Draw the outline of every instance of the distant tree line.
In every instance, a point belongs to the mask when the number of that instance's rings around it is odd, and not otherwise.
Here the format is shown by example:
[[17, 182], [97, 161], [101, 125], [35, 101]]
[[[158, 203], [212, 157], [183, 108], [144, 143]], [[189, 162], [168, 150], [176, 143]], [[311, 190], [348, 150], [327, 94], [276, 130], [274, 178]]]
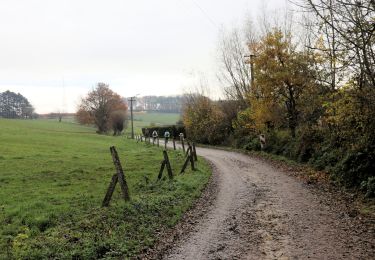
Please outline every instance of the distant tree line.
[[145, 96], [143, 97], [138, 97], [137, 96], [136, 101], [133, 105], [134, 110], [147, 111], [155, 111], [169, 113], [180, 113], [181, 111], [183, 96]]
[[[265, 151], [285, 156], [301, 162], [306, 162], [320, 170], [325, 170], [331, 174], [332, 180], [347, 187], [360, 187], [367, 191], [368, 196], [375, 195], [375, 31], [374, 23], [375, 11], [375, 1], [361, 0], [299, 0], [304, 16], [301, 23], [297, 23], [287, 18], [282, 23], [272, 24], [264, 16], [257, 28], [251, 21], [244, 35], [238, 30], [224, 34], [220, 48], [222, 71], [221, 78], [226, 86], [225, 91], [228, 101], [219, 103], [211, 100], [203, 94], [190, 94], [185, 100], [183, 111], [183, 120], [188, 136], [200, 142], [213, 144], [224, 143], [251, 150], [261, 150], [259, 134], [264, 134], [266, 138]], [[304, 27], [299, 26], [304, 21]]]
[[4, 92], [0, 93], [0, 117], [7, 118], [30, 119], [34, 117], [36, 117], [33, 106], [30, 103], [24, 96], [19, 93], [15, 93], [8, 90]]

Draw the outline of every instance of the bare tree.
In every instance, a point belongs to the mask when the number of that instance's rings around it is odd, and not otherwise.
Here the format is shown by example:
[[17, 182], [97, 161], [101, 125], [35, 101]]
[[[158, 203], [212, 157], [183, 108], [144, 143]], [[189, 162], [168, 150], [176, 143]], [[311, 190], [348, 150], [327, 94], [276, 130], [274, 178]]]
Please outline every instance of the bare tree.
[[355, 78], [359, 89], [368, 86], [375, 87], [375, 73], [374, 69], [375, 59], [375, 28], [374, 24], [375, 10], [375, 0], [305, 0], [306, 5], [304, 7], [315, 14], [319, 18], [321, 29], [325, 34], [326, 42], [329, 47], [324, 51], [329, 54], [330, 60], [331, 73], [330, 82], [331, 86], [335, 87], [337, 81], [336, 74], [338, 68], [337, 63], [339, 62], [344, 69], [348, 78]]
[[[228, 33], [222, 32], [222, 35], [219, 50], [220, 54], [221, 66], [221, 72], [219, 76], [220, 81], [224, 83], [224, 92], [229, 99], [236, 100], [240, 102], [242, 106], [246, 106], [246, 94], [250, 92], [251, 78], [250, 71], [245, 56], [247, 54], [247, 50], [246, 43], [238, 30], [235, 29]], [[249, 30], [246, 35], [247, 40], [252, 39], [252, 35]]]

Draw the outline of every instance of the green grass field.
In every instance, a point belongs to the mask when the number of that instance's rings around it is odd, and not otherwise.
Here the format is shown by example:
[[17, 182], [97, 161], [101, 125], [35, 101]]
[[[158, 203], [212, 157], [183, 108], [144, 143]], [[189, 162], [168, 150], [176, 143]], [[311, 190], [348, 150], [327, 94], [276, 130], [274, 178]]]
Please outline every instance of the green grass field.
[[[158, 126], [165, 125], [172, 125], [176, 124], [177, 121], [180, 120], [180, 114], [176, 113], [169, 113], [149, 112], [134, 112], [134, 123], [135, 133], [141, 133], [141, 128], [143, 127], [147, 127], [151, 125], [160, 125]], [[125, 132], [129, 134], [131, 130], [130, 123], [129, 121], [128, 127]]]
[[137, 121], [141, 121], [150, 124], [150, 123], [161, 124], [169, 125], [170, 124], [175, 124], [180, 118], [180, 114], [176, 113], [168, 113], [150, 112], [134, 112], [134, 120]]
[[[153, 244], [158, 230], [171, 227], [179, 220], [183, 212], [187, 210], [209, 179], [210, 170], [207, 164], [201, 159], [198, 164], [198, 170], [194, 172], [189, 171], [183, 175], [177, 175], [184, 160], [182, 152], [169, 151], [173, 170], [176, 175], [173, 181], [166, 179], [156, 182], [162, 156], [162, 149], [119, 137], [96, 135], [95, 129], [68, 122], [59, 123], [51, 120], [12, 120], [0, 119], [0, 259], [81, 259], [131, 257], [137, 255], [142, 249]], [[117, 187], [111, 202], [111, 207], [101, 209], [101, 203], [111, 178], [115, 171], [109, 150], [110, 145], [115, 145], [119, 154], [129, 186], [131, 198], [130, 202], [122, 201], [119, 187]]]

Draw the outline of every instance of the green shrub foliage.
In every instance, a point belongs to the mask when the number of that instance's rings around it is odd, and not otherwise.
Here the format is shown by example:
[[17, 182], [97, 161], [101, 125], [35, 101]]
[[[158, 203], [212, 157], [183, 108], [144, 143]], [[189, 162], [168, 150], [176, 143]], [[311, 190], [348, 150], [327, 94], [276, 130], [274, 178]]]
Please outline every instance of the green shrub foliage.
[[168, 126], [155, 126], [144, 128], [142, 128], [142, 133], [144, 136], [151, 137], [153, 131], [156, 130], [158, 134], [159, 137], [164, 137], [164, 133], [167, 131], [169, 131], [171, 137], [178, 138], [180, 133], [183, 133], [185, 138], [186, 138], [186, 134], [185, 127], [182, 125], [172, 125]]

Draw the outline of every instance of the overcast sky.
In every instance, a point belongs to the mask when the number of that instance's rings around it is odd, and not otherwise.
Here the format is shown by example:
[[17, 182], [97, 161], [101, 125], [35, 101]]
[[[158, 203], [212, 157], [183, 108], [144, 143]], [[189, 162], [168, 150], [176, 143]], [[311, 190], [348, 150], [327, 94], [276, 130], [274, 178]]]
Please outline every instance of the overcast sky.
[[[220, 29], [241, 25], [246, 17], [250, 15], [256, 17], [257, 11], [265, 1], [270, 8], [281, 8], [286, 0], [131, 0], [0, 0], [0, 92], [7, 90], [19, 92], [29, 99], [39, 113], [57, 112], [59, 109], [74, 113], [79, 98], [90, 90], [98, 82], [108, 83], [113, 90], [123, 96], [144, 95], [173, 95], [182, 93], [183, 89], [195, 84], [198, 76], [204, 74], [210, 86], [216, 86], [217, 60], [217, 48]], [[218, 89], [213, 95], [220, 96]]]

